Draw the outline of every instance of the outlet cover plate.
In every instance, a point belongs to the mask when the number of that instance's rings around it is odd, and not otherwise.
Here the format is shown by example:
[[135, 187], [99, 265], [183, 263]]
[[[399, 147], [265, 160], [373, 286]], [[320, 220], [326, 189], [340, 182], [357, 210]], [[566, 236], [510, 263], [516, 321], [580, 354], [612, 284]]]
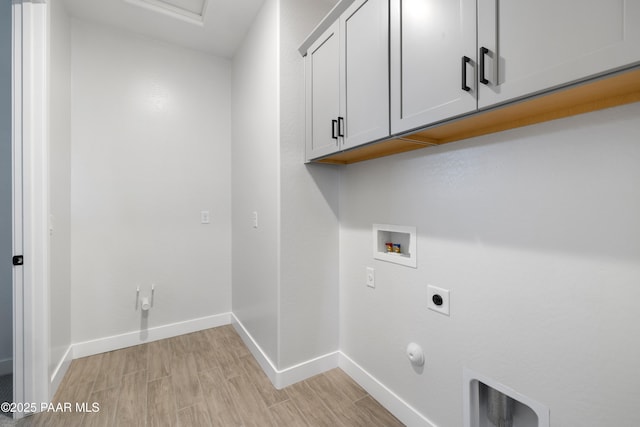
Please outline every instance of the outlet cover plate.
[[[429, 309], [448, 316], [450, 315], [450, 297], [449, 290], [444, 289], [430, 285], [427, 286], [428, 296], [428, 307]], [[441, 298], [441, 303], [439, 306], [434, 300], [434, 296], [436, 301], [438, 300], [437, 296]]]
[[375, 288], [375, 272], [374, 268], [368, 267], [366, 267], [366, 286], [370, 287], [371, 288]]

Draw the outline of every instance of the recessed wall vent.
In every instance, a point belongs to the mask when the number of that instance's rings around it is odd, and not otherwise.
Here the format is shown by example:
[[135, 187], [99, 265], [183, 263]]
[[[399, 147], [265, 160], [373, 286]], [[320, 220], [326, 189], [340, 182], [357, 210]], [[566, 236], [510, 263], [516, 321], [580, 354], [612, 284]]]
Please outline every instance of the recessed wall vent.
[[464, 427], [550, 427], [550, 415], [548, 407], [494, 380], [464, 367], [463, 376], [464, 385], [463, 406]]
[[196, 24], [202, 25], [204, 21], [204, 16], [206, 9], [208, 0], [123, 0], [128, 3], [188, 22]]

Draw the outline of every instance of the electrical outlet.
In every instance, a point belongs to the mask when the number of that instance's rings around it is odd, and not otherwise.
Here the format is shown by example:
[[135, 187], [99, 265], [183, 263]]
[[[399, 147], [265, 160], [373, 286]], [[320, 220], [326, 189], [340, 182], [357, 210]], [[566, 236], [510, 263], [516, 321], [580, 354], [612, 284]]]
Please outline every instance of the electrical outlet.
[[208, 211], [201, 211], [201, 224], [209, 224], [210, 222], [210, 212]]
[[429, 309], [440, 313], [449, 316], [450, 314], [450, 296], [448, 290], [433, 286], [428, 285], [427, 289], [428, 293], [428, 300], [427, 305]]
[[252, 224], [253, 228], [258, 228], [258, 213], [257, 211], [253, 211], [252, 214]]
[[370, 287], [371, 288], [375, 288], [375, 272], [374, 268], [368, 267], [366, 269], [366, 286]]

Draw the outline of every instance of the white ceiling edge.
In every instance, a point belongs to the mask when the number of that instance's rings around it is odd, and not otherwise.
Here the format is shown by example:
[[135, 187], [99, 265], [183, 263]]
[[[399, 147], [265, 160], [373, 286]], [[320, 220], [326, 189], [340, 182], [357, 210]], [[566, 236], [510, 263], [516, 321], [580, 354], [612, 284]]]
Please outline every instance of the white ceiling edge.
[[123, 0], [126, 2], [136, 6], [150, 10], [150, 11], [166, 15], [169, 17], [175, 18], [195, 25], [202, 26], [204, 25], [204, 17], [207, 1], [204, 0], [203, 10], [201, 14], [188, 10], [173, 6], [170, 4], [161, 0]]
[[144, 1], [159, 4], [169, 5], [179, 10], [186, 11], [199, 16], [203, 16], [208, 0], [141, 0]]
[[81, 20], [105, 24], [191, 49], [202, 51], [223, 58], [231, 59], [240, 45], [265, 0], [208, 0], [201, 22], [186, 16], [182, 20], [179, 14], [159, 12], [155, 7], [142, 7], [124, 0], [63, 0], [70, 15]]

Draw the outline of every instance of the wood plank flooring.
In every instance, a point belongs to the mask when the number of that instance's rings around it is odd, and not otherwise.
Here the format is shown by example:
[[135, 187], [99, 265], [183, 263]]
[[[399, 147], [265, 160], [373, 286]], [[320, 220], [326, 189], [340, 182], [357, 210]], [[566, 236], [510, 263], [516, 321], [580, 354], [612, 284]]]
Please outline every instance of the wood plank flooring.
[[[73, 361], [54, 399], [54, 404], [69, 402], [72, 408], [70, 412], [52, 412], [40, 413], [21, 420], [18, 425], [31, 427], [86, 426], [192, 426], [196, 427], [219, 426], [290, 426], [295, 427], [314, 426], [337, 426], [390, 427], [403, 425], [340, 369], [335, 369], [280, 390], [275, 389], [235, 331], [232, 326], [225, 326], [79, 359]], [[99, 404], [99, 412], [76, 411], [76, 403], [91, 408], [94, 402]]]

